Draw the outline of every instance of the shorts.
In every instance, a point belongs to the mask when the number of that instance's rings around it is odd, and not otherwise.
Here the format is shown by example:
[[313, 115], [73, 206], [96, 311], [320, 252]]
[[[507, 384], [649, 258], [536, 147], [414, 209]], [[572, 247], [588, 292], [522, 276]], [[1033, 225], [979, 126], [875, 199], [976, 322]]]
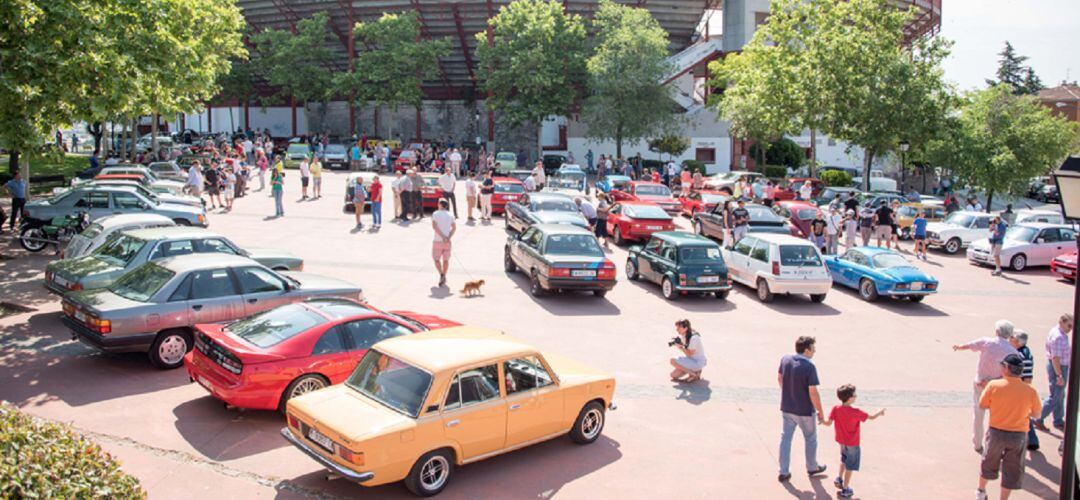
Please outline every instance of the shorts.
[[209, 195], [214, 196], [219, 195], [220, 190], [218, 186], [216, 185], [209, 185], [206, 190]]
[[308, 187], [309, 183], [309, 177], [301, 177], [302, 188], [303, 187]]
[[891, 237], [892, 233], [892, 227], [889, 225], [880, 225], [875, 228], [875, 233], [878, 238], [887, 239]]
[[854, 472], [859, 470], [861, 459], [861, 446], [852, 446], [840, 445], [841, 453], [841, 462], [846, 470]]
[[995, 243], [991, 245], [991, 255], [994, 257], [1000, 257], [1001, 252], [1002, 248], [1002, 244], [1000, 243]]
[[676, 364], [685, 370], [693, 372], [701, 372], [705, 366], [705, 362], [700, 360], [684, 356], [680, 356], [675, 359]]
[[922, 241], [926, 239], [926, 235], [924, 234], [917, 234], [913, 236], [913, 239], [916, 241]]
[[438, 260], [449, 260], [451, 256], [451, 252], [452, 246], [450, 241], [435, 241], [432, 246], [432, 258]]
[[314, 177], [313, 180], [314, 185], [313, 183], [315, 189], [321, 189], [321, 177]]
[[607, 219], [597, 219], [596, 223], [594, 226], [594, 232], [595, 236], [599, 238], [608, 236], [607, 231]]
[[990, 428], [986, 434], [984, 449], [981, 464], [981, 477], [988, 480], [997, 480], [1000, 470], [1002, 477], [1001, 488], [1014, 490], [1020, 489], [1024, 473], [1024, 459], [1026, 454], [1027, 432], [1013, 432]]

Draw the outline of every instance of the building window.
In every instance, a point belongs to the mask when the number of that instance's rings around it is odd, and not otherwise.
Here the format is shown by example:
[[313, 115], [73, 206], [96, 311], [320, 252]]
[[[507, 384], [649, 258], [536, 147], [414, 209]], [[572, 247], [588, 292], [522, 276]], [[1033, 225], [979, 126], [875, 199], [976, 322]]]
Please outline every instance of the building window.
[[695, 152], [695, 159], [702, 162], [707, 164], [711, 164], [715, 163], [715, 148], [697, 148]]

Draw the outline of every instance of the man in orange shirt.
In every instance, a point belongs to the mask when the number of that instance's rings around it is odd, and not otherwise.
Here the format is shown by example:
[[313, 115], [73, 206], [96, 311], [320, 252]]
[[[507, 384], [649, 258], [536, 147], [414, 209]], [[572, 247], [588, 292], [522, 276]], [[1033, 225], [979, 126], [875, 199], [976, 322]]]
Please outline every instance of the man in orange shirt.
[[1020, 489], [1024, 471], [1024, 453], [1027, 443], [1027, 433], [1030, 419], [1039, 417], [1041, 410], [1041, 404], [1036, 390], [1020, 379], [1023, 371], [1023, 360], [1018, 354], [1008, 354], [1001, 362], [1002, 378], [988, 382], [982, 393], [979, 404], [981, 408], [989, 410], [989, 427], [982, 457], [980, 478], [976, 496], [978, 500], [986, 499], [986, 483], [997, 478], [1002, 471], [1001, 500], [1007, 499], [1013, 490]]

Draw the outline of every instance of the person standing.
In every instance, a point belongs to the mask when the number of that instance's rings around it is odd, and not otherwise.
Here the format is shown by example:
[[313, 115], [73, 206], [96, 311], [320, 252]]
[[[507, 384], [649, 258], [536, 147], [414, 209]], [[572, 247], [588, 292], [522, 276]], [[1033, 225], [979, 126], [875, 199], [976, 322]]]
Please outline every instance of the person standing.
[[1035, 427], [1047, 432], [1044, 420], [1049, 415], [1053, 414], [1053, 426], [1058, 429], [1064, 429], [1065, 421], [1064, 405], [1066, 385], [1069, 375], [1071, 355], [1071, 344], [1068, 336], [1072, 332], [1074, 325], [1074, 318], [1072, 314], [1062, 314], [1059, 319], [1058, 325], [1050, 330], [1045, 346], [1048, 363], [1047, 367], [1049, 379], [1049, 397], [1044, 400], [1041, 413], [1034, 421]]
[[973, 433], [972, 442], [977, 453], [983, 453], [985, 409], [979, 404], [984, 390], [989, 382], [1001, 377], [999, 365], [1004, 358], [1011, 354], [1018, 354], [1017, 350], [1008, 342], [1014, 331], [1014, 327], [1012, 323], [1006, 320], [1000, 320], [995, 323], [995, 336], [978, 338], [967, 343], [953, 346], [954, 351], [964, 350], [978, 352], [979, 356], [975, 379], [973, 383]]
[[825, 218], [826, 225], [825, 229], [826, 235], [826, 253], [832, 255], [837, 254], [838, 248], [838, 240], [843, 224], [843, 219], [839, 212], [840, 206], [830, 207], [830, 212]]
[[[592, 172], [594, 169], [594, 155], [592, 150], [588, 149], [585, 156], [587, 163], [587, 172]], [[602, 154], [601, 157], [602, 159]]]
[[474, 178], [474, 174], [469, 173], [465, 182], [465, 186], [467, 209], [467, 220], [471, 222], [475, 221], [473, 214], [473, 210], [477, 207], [478, 193], [478, 186]]
[[269, 162], [265, 154], [262, 149], [259, 149], [257, 153], [256, 166], [258, 170], [258, 177], [260, 185], [259, 191], [265, 190], [266, 173], [269, 168]]
[[[185, 191], [189, 194], [198, 198], [201, 200], [201, 196], [204, 184], [204, 177], [203, 179], [201, 164], [196, 160], [188, 170], [188, 176], [185, 187]], [[0, 221], [0, 225], [2, 225], [2, 221]]]
[[811, 200], [813, 191], [813, 186], [811, 180], [806, 180], [800, 187], [798, 192], [800, 200], [805, 201]]
[[671, 381], [690, 383], [699, 380], [702, 372], [707, 363], [704, 349], [700, 334], [691, 328], [689, 319], [680, 319], [675, 324], [677, 335], [668, 345], [676, 347], [683, 355], [669, 360], [673, 370], [670, 375]]
[[409, 185], [408, 183], [409, 191], [410, 205], [412, 209], [413, 219], [422, 219], [424, 212], [422, 191], [424, 186], [424, 181], [418, 174], [415, 169], [410, 169], [408, 175]]
[[451, 167], [446, 167], [444, 170], [443, 175], [438, 178], [438, 183], [442, 192], [441, 198], [449, 201], [452, 205], [455, 219], [458, 218], [458, 214], [456, 201], [455, 188], [457, 179]]
[[823, 254], [827, 253], [826, 242], [826, 227], [827, 225], [822, 215], [819, 210], [810, 224], [810, 233], [808, 238], [821, 253]]
[[220, 171], [217, 164], [212, 161], [209, 166], [205, 174], [207, 194], [211, 202], [211, 208], [216, 208], [219, 206], [225, 207], [221, 199], [220, 192], [221, 186]]
[[364, 213], [367, 196], [366, 188], [364, 187], [363, 178], [358, 176], [355, 180], [353, 188], [352, 200], [354, 207], [354, 212], [356, 224], [355, 228], [359, 229], [363, 227], [362, 220], [362, 214]]
[[449, 262], [452, 250], [451, 240], [456, 230], [456, 223], [453, 216], [448, 211], [449, 205], [447, 199], [443, 198], [438, 201], [438, 209], [432, 215], [432, 225], [434, 232], [434, 239], [432, 249], [432, 256], [440, 278], [437, 286], [445, 286]]
[[271, 189], [275, 202], [275, 217], [284, 217], [283, 201], [284, 169], [273, 169], [271, 173]]
[[[21, 216], [28, 198], [28, 184], [26, 180], [22, 178], [22, 171], [16, 170], [12, 178], [7, 181], [4, 185], [11, 197], [11, 211], [9, 224], [10, 228], [13, 232], [17, 231], [16, 223]], [[0, 226], [2, 226], [2, 220], [0, 220]], [[57, 135], [61, 134], [58, 130]]]
[[912, 224], [912, 236], [914, 240], [914, 252], [916, 257], [926, 261], [927, 259], [927, 249], [926, 236], [927, 221], [924, 213], [920, 208]]
[[594, 233], [597, 238], [603, 240], [604, 250], [609, 250], [610, 248], [607, 230], [607, 224], [609, 211], [611, 206], [608, 200], [608, 196], [602, 192], [597, 192], [596, 196], [597, 202], [596, 210], [597, 216], [597, 221], [594, 227]]
[[891, 212], [892, 216], [891, 229], [891, 248], [901, 251], [899, 244], [899, 233], [900, 235], [899, 227], [897, 223], [896, 216], [899, 212], [900, 208], [900, 202], [894, 200], [891, 204]]
[[349, 152], [350, 162], [350, 171], [356, 171], [360, 170], [361, 166], [361, 148], [358, 144], [354, 143], [350, 148]]
[[796, 340], [795, 347], [796, 354], [790, 354], [783, 357], [780, 363], [777, 380], [781, 391], [782, 432], [779, 450], [779, 482], [786, 482], [791, 478], [790, 467], [790, 459], [791, 447], [796, 427], [800, 429], [804, 438], [806, 471], [810, 477], [826, 472], [826, 465], [817, 463], [816, 454], [817, 444], [816, 425], [823, 423], [823, 412], [817, 387], [820, 383], [812, 358], [816, 352], [816, 341], [813, 337], [801, 336]]
[[891, 248], [893, 228], [893, 210], [886, 204], [884, 204], [875, 211], [875, 221], [876, 227], [875, 231], [878, 247], [887, 248]]
[[299, 167], [301, 179], [302, 191], [302, 200], [308, 199], [308, 188], [310, 180], [310, 166], [308, 158], [305, 158], [300, 161]]
[[859, 230], [862, 242], [862, 246], [868, 246], [873, 233], [873, 227], [875, 219], [875, 213], [870, 207], [866, 206], [860, 207], [858, 212]]
[[537, 183], [535, 179], [535, 175], [531, 173], [523, 182], [524, 186], [526, 192], [533, 192], [537, 190]]
[[480, 214], [482, 220], [490, 222], [492, 214], [492, 199], [495, 191], [494, 182], [492, 176], [492, 172], [490, 171], [485, 173], [480, 189], [481, 212]]
[[368, 192], [373, 220], [373, 226], [376, 230], [381, 228], [382, 215], [381, 211], [382, 207], [382, 187], [381, 180], [377, 174], [373, 179], [371, 186]]
[[[462, 156], [458, 149], [453, 149], [449, 155], [449, 159], [451, 171], [455, 177], [461, 177], [461, 172]], [[457, 213], [456, 210], [456, 201], [455, 204], [455, 218]]]
[[1007, 229], [1007, 225], [1000, 216], [995, 216], [991, 222], [989, 232], [989, 242], [991, 246], [991, 253], [994, 259], [995, 270], [990, 274], [993, 276], [999, 276], [1002, 274], [1001, 265], [1001, 256], [1000, 256], [1005, 234]]
[[731, 213], [731, 218], [733, 223], [732, 240], [732, 248], [744, 237], [745, 237], [749, 227], [749, 212], [745, 207], [745, 200], [739, 198], [737, 206]]
[[534, 166], [533, 173], [534, 178], [535, 176], [536, 190], [538, 191], [542, 190], [546, 184], [546, 174], [543, 165], [542, 161], [537, 161]]
[[231, 212], [233, 205], [237, 183], [237, 177], [234, 169], [227, 165], [223, 173], [224, 181], [224, 194], [226, 205], [223, 211], [226, 212]]
[[[1010, 344], [1017, 350], [1023, 361], [1023, 370], [1020, 377], [1024, 383], [1031, 385], [1033, 380], [1034, 364], [1033, 356], [1027, 344], [1029, 338], [1027, 333], [1017, 329], [1010, 340]], [[1027, 450], [1034, 451], [1039, 449], [1039, 439], [1035, 430], [1034, 419], [1029, 419], [1029, 424], [1027, 434]]]
[[405, 209], [403, 194], [405, 186], [408, 180], [401, 171], [396, 171], [394, 179], [391, 184], [391, 190], [393, 194], [394, 217], [394, 221], [404, 220], [403, 214], [407, 213]]
[[990, 412], [989, 430], [987, 434], [985, 451], [982, 455], [976, 500], [987, 499], [986, 486], [988, 482], [1001, 476], [1000, 499], [1007, 500], [1013, 491], [1021, 488], [1024, 472], [1024, 452], [1027, 442], [1027, 432], [1030, 419], [1035, 417], [1041, 412], [1041, 404], [1036, 390], [1020, 379], [1023, 371], [1023, 360], [1019, 354], [1013, 352], [1000, 361], [998, 368], [998, 378], [988, 383], [979, 398], [979, 408]]
[[859, 203], [854, 191], [847, 193], [847, 199], [843, 201], [845, 211], [858, 211], [859, 207]]
[[856, 240], [858, 233], [858, 223], [856, 220], [856, 212], [853, 210], [847, 210], [843, 225], [843, 230], [845, 242], [845, 248], [850, 249], [856, 247]]
[[321, 198], [322, 167], [321, 163], [318, 158], [314, 158], [309, 167], [312, 180], [313, 195], [313, 199], [317, 199]]

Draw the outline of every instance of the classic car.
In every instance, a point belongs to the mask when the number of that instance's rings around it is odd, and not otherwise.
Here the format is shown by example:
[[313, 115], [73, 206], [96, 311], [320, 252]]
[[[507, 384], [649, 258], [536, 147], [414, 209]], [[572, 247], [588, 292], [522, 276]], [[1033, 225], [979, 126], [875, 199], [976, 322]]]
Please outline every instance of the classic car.
[[527, 169], [513, 169], [515, 170], [510, 170], [504, 173], [505, 176], [516, 179], [523, 182], [528, 178], [532, 176], [532, 171]]
[[517, 160], [515, 152], [501, 151], [494, 156], [495, 163], [494, 168], [496, 173], [504, 175], [517, 168]]
[[1065, 224], [1065, 220], [1060, 210], [1021, 209], [1016, 212], [1012, 224], [1033, 223]]
[[269, 268], [280, 271], [299, 271], [303, 269], [303, 260], [284, 251], [261, 249], [243, 250], [225, 237], [205, 229], [196, 228], [159, 227], [161, 228], [135, 229], [122, 232], [91, 254], [81, 257], [50, 262], [46, 267], [44, 285], [51, 292], [61, 295], [74, 291], [104, 288], [126, 273], [146, 262], [182, 255], [216, 253], [246, 256]]
[[616, 409], [612, 399], [615, 388], [614, 377], [576, 361], [544, 353], [504, 333], [473, 327], [458, 327], [396, 337], [372, 346], [345, 383], [296, 397], [286, 402], [286, 426], [281, 432], [285, 439], [324, 467], [342, 477], [368, 487], [401, 481], [415, 495], [430, 496], [440, 493], [450, 482], [456, 467], [566, 435], [577, 444], [589, 444], [600, 438], [608, 409]]
[[438, 206], [438, 201], [442, 196], [442, 191], [438, 184], [440, 174], [434, 173], [420, 173], [419, 176], [422, 180], [424, 184], [421, 190], [422, 198], [422, 209], [429, 210], [436, 210]]
[[773, 212], [779, 216], [786, 219], [799, 231], [793, 235], [807, 237], [811, 234], [810, 224], [817, 216], [822, 215], [822, 210], [807, 201], [801, 201], [789, 200], [776, 202], [773, 207]]
[[1046, 176], [1041, 177], [1036, 177], [1032, 179], [1027, 193], [1027, 197], [1045, 203], [1056, 203], [1060, 202], [1060, 198], [1057, 187], [1052, 178]]
[[717, 206], [730, 199], [729, 195], [723, 193], [719, 191], [705, 190], [691, 190], [689, 191], [683, 191], [678, 198], [681, 208], [682, 214], [693, 219], [698, 212], [708, 212], [713, 210]]
[[863, 246], [850, 249], [841, 255], [825, 256], [824, 259], [834, 283], [858, 290], [860, 297], [867, 301], [874, 301], [880, 296], [909, 299], [913, 302], [920, 302], [928, 295], [936, 293], [938, 289], [938, 280], [909, 263], [903, 256], [893, 250], [876, 247]]
[[184, 364], [191, 380], [198, 383], [214, 397], [233, 407], [251, 409], [284, 411], [286, 402], [300, 395], [344, 382], [370, 347], [383, 340], [413, 333], [460, 325], [455, 322], [432, 316], [403, 311], [384, 312], [367, 304], [341, 298], [319, 298], [283, 305], [231, 323], [196, 324], [193, 338], [195, 347], [185, 355]]
[[[1003, 266], [1007, 266], [1017, 272], [1032, 266], [1049, 266], [1055, 258], [1076, 249], [1076, 232], [1074, 228], [1067, 225], [1040, 223], [1021, 223], [1008, 228], [1001, 248], [1000, 257]], [[967, 249], [968, 260], [972, 263], [982, 265], [994, 265], [989, 239], [984, 238], [972, 242]]]
[[510, 236], [504, 248], [504, 268], [508, 273], [520, 270], [530, 278], [530, 293], [535, 296], [540, 296], [550, 291], [579, 290], [593, 291], [596, 296], [602, 297], [616, 285], [616, 266], [607, 259], [594, 234], [587, 229], [567, 224], [538, 224], [530, 227], [522, 233]]
[[167, 217], [179, 225], [208, 226], [205, 208], [153, 200], [143, 196], [133, 188], [124, 186], [101, 186], [87, 185], [64, 190], [50, 197], [32, 200], [25, 205], [25, 212], [29, 218], [41, 220], [50, 220], [55, 217], [75, 214], [79, 212], [87, 212], [91, 221], [110, 215], [130, 213], [153, 213]]
[[566, 194], [572, 197], [583, 196], [587, 195], [586, 189], [587, 189], [586, 175], [582, 172], [569, 172], [564, 172], [548, 178], [543, 191]]
[[152, 162], [147, 166], [159, 179], [168, 180], [172, 180], [180, 182], [185, 182], [188, 177], [187, 171], [180, 166], [177, 162], [172, 161]]
[[885, 205], [892, 205], [893, 202], [899, 202], [901, 205], [910, 201], [898, 193], [892, 192], [886, 192], [872, 191], [870, 192], [861, 194], [859, 198], [860, 202], [863, 206], [869, 207], [875, 209]]
[[494, 187], [494, 193], [491, 200], [493, 214], [499, 214], [504, 213], [507, 204], [513, 202], [518, 202], [525, 192], [525, 187], [523, 183], [516, 179], [508, 177], [493, 177]]
[[581, 166], [576, 164], [563, 164], [556, 169], [555, 175], [562, 175], [571, 173], [576, 174], [580, 174], [584, 175], [585, 173]]
[[627, 176], [619, 175], [606, 175], [603, 179], [597, 181], [594, 185], [597, 191], [609, 194], [613, 193], [615, 191], [623, 191], [629, 183], [633, 181], [633, 179]]
[[751, 233], [735, 244], [734, 248], [722, 248], [722, 254], [731, 278], [756, 290], [759, 301], [771, 302], [775, 294], [808, 294], [812, 302], [823, 302], [832, 285], [832, 280], [817, 248], [805, 239], [785, 234]]
[[817, 196], [812, 199], [812, 204], [813, 204], [819, 207], [827, 205], [835, 200], [837, 195], [840, 195], [841, 201], [846, 201], [848, 198], [850, 193], [855, 193], [857, 199], [860, 199], [864, 193], [858, 189], [853, 187], [845, 187], [831, 186], [823, 189]]
[[167, 369], [181, 367], [184, 354], [193, 346], [193, 325], [235, 320], [284, 304], [320, 296], [340, 296], [363, 299], [359, 286], [333, 278], [304, 273], [273, 271], [246, 257], [224, 254], [175, 256], [147, 263], [125, 274], [107, 288], [69, 293], [62, 300], [63, 322], [79, 340], [105, 352], [147, 352], [152, 363], [159, 368]]
[[612, 236], [613, 241], [618, 245], [634, 240], [647, 240], [654, 232], [675, 230], [676, 228], [673, 218], [659, 206], [649, 202], [635, 201], [627, 201], [614, 204], [610, 207], [607, 222], [607, 233]]
[[744, 180], [752, 184], [756, 180], [760, 179], [764, 181], [766, 177], [761, 173], [745, 171], [730, 171], [728, 172], [720, 173], [709, 176], [704, 179], [704, 185], [706, 189], [721, 191], [726, 191], [732, 194], [735, 183], [741, 180]]
[[140, 181], [136, 176], [114, 175], [102, 175], [97, 177], [91, 182], [85, 185], [118, 186], [127, 186], [132, 188], [145, 197], [154, 201], [188, 205], [195, 207], [205, 207], [205, 201], [199, 197], [183, 194], [177, 194], [170, 192], [163, 192], [153, 191], [147, 187], [144, 181]]
[[[343, 212], [351, 213], [355, 211], [355, 205], [353, 201], [353, 192], [355, 185], [357, 179], [362, 179], [366, 189], [369, 188], [378, 174], [374, 172], [352, 172], [347, 175], [345, 183], [345, 192], [343, 204]], [[365, 209], [370, 209], [370, 199], [365, 197]], [[384, 186], [384, 197], [388, 190], [388, 186]]]
[[413, 167], [417, 164], [419, 157], [418, 153], [413, 150], [403, 150], [395, 159], [393, 163], [393, 170], [396, 172], [404, 172]]
[[577, 206], [569, 196], [557, 193], [533, 192], [522, 195], [517, 201], [505, 203], [505, 215], [506, 227], [512, 231], [521, 232], [534, 224], [569, 224], [587, 228], [589, 225]]
[[[822, 181], [816, 178], [800, 177], [785, 179], [782, 185], [776, 188], [774, 192], [774, 200], [780, 201], [789, 200], [794, 200], [798, 197], [799, 191], [806, 181], [810, 181], [812, 186], [811, 195], [811, 199], [818, 197], [826, 187]], [[802, 200], [806, 202], [811, 200]]]
[[939, 222], [945, 219], [947, 212], [943, 205], [926, 203], [904, 203], [894, 215], [894, 219], [900, 230], [899, 238], [904, 239], [911, 239], [913, 232], [912, 224], [921, 210], [928, 223], [933, 222]]
[[957, 211], [948, 215], [946, 219], [940, 222], [932, 222], [927, 224], [927, 243], [929, 247], [939, 247], [949, 254], [955, 254], [976, 240], [987, 237], [989, 227], [994, 215], [981, 212]]
[[307, 143], [290, 143], [284, 155], [284, 166], [287, 168], [299, 168], [300, 161], [310, 158], [312, 155], [312, 149]]
[[[764, 205], [752, 204], [745, 204], [744, 207], [749, 213], [748, 231], [759, 233], [792, 234], [798, 234], [798, 229], [793, 225]], [[699, 212], [694, 218], [694, 228], [696, 233], [722, 242], [724, 238], [723, 213], [723, 204], [718, 204], [711, 212]]]
[[329, 144], [324, 148], [322, 156], [322, 162], [326, 169], [345, 169], [349, 168], [348, 153], [346, 146], [342, 144], [337, 143], [333, 144]]
[[[154, 192], [179, 194], [183, 193], [184, 183], [179, 181], [160, 179], [146, 167], [139, 165], [104, 166], [92, 177], [77, 177], [72, 180], [72, 186], [76, 187], [92, 181], [96, 179], [133, 180], [139, 181]], [[106, 176], [122, 176], [120, 177], [104, 177]]]
[[669, 300], [675, 300], [682, 294], [690, 293], [713, 294], [721, 300], [726, 299], [732, 287], [727, 268], [721, 255], [721, 249], [717, 243], [702, 236], [684, 232], [671, 231], [654, 233], [644, 246], [632, 246], [629, 250], [625, 271], [630, 280], [644, 279], [660, 285], [663, 296]]
[[542, 156], [542, 164], [546, 174], [551, 175], [565, 163], [567, 159], [565, 156], [556, 154], [547, 154]]
[[658, 183], [642, 181], [633, 181], [626, 185], [624, 189], [616, 190], [611, 193], [612, 198], [616, 201], [633, 201], [650, 202], [660, 207], [670, 215], [676, 215], [680, 213], [682, 209], [681, 205], [674, 197], [671, 190], [665, 185]]
[[1051, 261], [1051, 272], [1071, 281], [1076, 281], [1078, 254], [1076, 250], [1058, 256]]
[[62, 250], [59, 258], [64, 259], [81, 257], [89, 254], [100, 247], [114, 235], [126, 230], [157, 227], [168, 227], [175, 226], [175, 222], [168, 218], [157, 214], [140, 214], [125, 214], [102, 217], [93, 222], [82, 232], [73, 236]]
[[[153, 148], [155, 138], [151, 134], [147, 134], [138, 139], [135, 145], [135, 152], [148, 152]], [[168, 135], [160, 135], [156, 137], [156, 144], [159, 149], [163, 149], [172, 146], [173, 142], [173, 138]]]
[[[874, 191], [891, 191], [895, 192], [898, 188], [897, 180], [886, 177], [883, 171], [875, 169], [870, 171], [869, 186], [869, 190]], [[851, 179], [854, 186], [862, 187], [864, 180], [861, 173]]]

